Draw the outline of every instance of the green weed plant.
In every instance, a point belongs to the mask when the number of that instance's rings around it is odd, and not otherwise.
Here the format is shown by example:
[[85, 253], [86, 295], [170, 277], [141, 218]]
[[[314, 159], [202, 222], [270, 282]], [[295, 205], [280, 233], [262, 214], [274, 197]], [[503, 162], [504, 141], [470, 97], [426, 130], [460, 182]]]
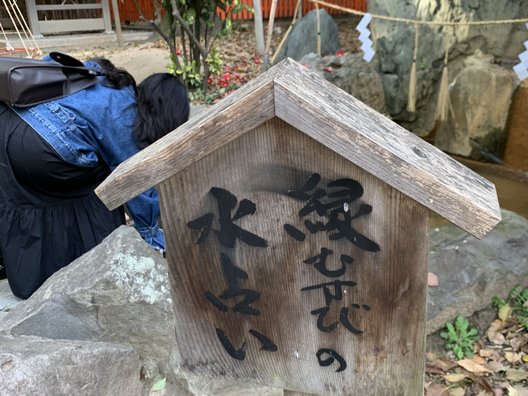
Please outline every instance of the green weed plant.
[[510, 292], [506, 299], [502, 299], [496, 296], [492, 300], [492, 304], [499, 309], [499, 312], [507, 312], [523, 326], [525, 330], [528, 330], [528, 287], [523, 287], [520, 285], [516, 285]]
[[463, 315], [458, 315], [453, 323], [446, 323], [447, 332], [441, 332], [440, 336], [446, 340], [446, 348], [454, 352], [455, 356], [459, 360], [465, 357], [471, 358], [473, 356], [474, 346], [479, 337], [477, 328], [471, 328], [468, 320]]

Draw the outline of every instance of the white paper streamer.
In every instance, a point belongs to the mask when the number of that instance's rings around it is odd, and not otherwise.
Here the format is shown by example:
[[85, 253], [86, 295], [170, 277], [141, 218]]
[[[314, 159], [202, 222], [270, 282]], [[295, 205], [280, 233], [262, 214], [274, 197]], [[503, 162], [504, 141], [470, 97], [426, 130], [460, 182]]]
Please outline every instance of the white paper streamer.
[[[520, 63], [513, 67], [513, 69], [521, 81], [527, 78], [528, 78], [528, 40], [523, 43], [526, 49], [526, 50], [519, 54]], [[528, 22], [526, 25], [528, 29]]]
[[371, 61], [375, 54], [375, 52], [372, 47], [373, 41], [369, 38], [371, 33], [367, 26], [370, 22], [372, 20], [372, 16], [370, 14], [366, 13], [356, 28], [356, 30], [360, 32], [360, 34], [358, 38], [362, 44], [360, 48], [364, 53], [363, 59], [367, 62]]

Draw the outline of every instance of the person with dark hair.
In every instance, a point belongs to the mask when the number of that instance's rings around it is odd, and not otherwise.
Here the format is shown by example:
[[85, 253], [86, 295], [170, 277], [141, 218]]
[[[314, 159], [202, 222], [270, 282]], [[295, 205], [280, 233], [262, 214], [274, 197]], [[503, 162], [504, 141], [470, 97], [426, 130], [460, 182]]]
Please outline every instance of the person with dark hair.
[[[122, 162], [187, 121], [189, 116], [189, 105], [186, 88], [178, 78], [167, 73], [154, 74], [137, 86], [132, 76], [102, 57], [85, 62], [86, 66], [99, 68], [104, 74], [95, 85], [60, 99], [25, 108], [12, 108], [0, 102], [0, 266], [4, 266], [11, 289], [17, 297], [29, 298], [48, 277], [98, 244], [115, 229], [125, 223], [124, 208], [109, 211], [94, 193], [94, 189]], [[158, 197], [155, 189], [151, 189], [125, 204], [141, 236], [156, 249], [164, 251], [164, 236], [157, 222], [160, 214]]]

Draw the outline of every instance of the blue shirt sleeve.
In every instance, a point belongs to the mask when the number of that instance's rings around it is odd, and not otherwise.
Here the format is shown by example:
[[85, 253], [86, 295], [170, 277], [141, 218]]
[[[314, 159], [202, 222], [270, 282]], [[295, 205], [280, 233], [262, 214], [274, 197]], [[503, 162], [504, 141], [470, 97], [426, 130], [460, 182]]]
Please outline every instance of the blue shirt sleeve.
[[153, 187], [137, 197], [129, 201], [126, 205], [133, 220], [136, 228], [144, 240], [156, 249], [161, 251], [165, 251], [165, 241], [164, 234], [157, 221], [160, 215], [159, 201], [157, 192]]

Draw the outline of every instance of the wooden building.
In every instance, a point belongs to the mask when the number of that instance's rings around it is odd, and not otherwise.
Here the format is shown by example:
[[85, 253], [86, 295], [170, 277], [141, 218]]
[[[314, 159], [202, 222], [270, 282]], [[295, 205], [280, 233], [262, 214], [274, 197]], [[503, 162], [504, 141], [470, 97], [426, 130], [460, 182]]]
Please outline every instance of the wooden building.
[[432, 210], [480, 239], [500, 221], [500, 211], [494, 186], [456, 161], [289, 58], [119, 166], [96, 192], [109, 208], [115, 208], [152, 186], [157, 186], [160, 196], [175, 316], [180, 366], [204, 377], [223, 377], [246, 383], [253, 383], [313, 394], [336, 395], [422, 395], [424, 371], [429, 214]]

